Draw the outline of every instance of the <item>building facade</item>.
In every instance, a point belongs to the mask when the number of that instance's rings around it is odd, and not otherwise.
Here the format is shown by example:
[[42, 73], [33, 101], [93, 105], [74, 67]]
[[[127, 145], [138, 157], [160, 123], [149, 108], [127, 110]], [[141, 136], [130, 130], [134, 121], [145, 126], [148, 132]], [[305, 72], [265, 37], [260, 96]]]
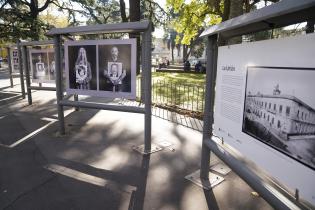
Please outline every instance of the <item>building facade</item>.
[[293, 136], [304, 136], [315, 135], [315, 110], [311, 107], [305, 103], [294, 96], [286, 95], [281, 95], [279, 91], [275, 90], [273, 95], [268, 95], [258, 94], [254, 95], [249, 92], [246, 97], [245, 106], [245, 117], [251, 121], [258, 122], [275, 135], [282, 140], [289, 140]]

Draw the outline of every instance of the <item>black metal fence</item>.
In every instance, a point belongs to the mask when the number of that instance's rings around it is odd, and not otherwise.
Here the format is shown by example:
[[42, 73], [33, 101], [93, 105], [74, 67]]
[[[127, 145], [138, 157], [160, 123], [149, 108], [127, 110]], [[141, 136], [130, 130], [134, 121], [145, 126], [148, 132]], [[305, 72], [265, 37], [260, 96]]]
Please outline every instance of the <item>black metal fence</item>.
[[[167, 108], [177, 109], [179, 110], [192, 112], [203, 113], [204, 105], [205, 85], [189, 84], [177, 83], [165, 80], [152, 80], [152, 103], [155, 105]], [[137, 78], [137, 98], [140, 99], [141, 97], [141, 78]]]

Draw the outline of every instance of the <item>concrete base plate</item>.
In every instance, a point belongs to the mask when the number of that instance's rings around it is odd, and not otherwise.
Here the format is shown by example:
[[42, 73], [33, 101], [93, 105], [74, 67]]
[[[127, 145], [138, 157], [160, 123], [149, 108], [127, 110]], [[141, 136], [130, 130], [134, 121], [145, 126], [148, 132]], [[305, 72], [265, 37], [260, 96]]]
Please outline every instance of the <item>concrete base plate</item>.
[[172, 143], [164, 140], [165, 141], [161, 141], [156, 144], [160, 145], [162, 147], [169, 147], [173, 145]]
[[204, 180], [200, 178], [200, 170], [197, 170], [197, 171], [191, 174], [186, 176], [185, 179], [186, 179], [192, 182], [200, 187], [201, 187], [206, 190], [209, 190], [219, 184], [223, 181], [224, 181], [224, 178], [215, 174], [209, 172], [209, 180]]
[[133, 146], [132, 149], [142, 154], [144, 154], [144, 155], [153, 153], [163, 150], [163, 148], [155, 144], [151, 144], [151, 150], [147, 151], [145, 151], [144, 146], [144, 144], [137, 146]]
[[218, 163], [210, 167], [210, 170], [214, 171], [224, 176], [228, 174], [231, 170], [228, 166], [222, 163]]

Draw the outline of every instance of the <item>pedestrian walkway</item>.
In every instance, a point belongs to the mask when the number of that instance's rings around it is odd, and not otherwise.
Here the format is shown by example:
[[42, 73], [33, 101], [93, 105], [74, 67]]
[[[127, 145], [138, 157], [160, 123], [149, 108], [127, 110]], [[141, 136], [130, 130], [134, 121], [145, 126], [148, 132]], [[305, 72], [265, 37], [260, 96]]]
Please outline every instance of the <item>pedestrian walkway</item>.
[[[144, 116], [139, 114], [81, 109], [77, 112], [72, 108], [65, 109], [66, 135], [59, 135], [58, 128], [55, 92], [39, 91], [33, 91], [33, 105], [29, 106], [26, 99], [22, 100], [19, 93], [20, 86], [9, 88], [9, 81], [4, 74], [0, 74], [0, 209], [12, 210], [19, 209], [68, 209], [143, 210], [195, 210], [218, 209], [263, 210], [272, 209], [261, 197], [252, 195], [252, 189], [233, 172], [226, 175], [224, 181], [209, 191], [205, 191], [183, 177], [200, 169], [200, 160], [202, 135], [200, 131], [201, 125], [196, 129], [187, 128], [193, 123], [188, 123], [191, 119], [168, 112], [164, 112], [164, 118], [160, 109], [153, 109], [152, 130], [152, 142], [158, 144], [162, 141], [166, 141], [171, 145], [156, 153], [144, 157], [131, 148], [143, 143], [144, 133]], [[80, 96], [80, 100], [97, 100], [106, 103], [115, 103], [117, 102], [96, 98], [84, 98]], [[220, 161], [213, 155], [211, 159], [212, 166]], [[16, 77], [14, 85], [20, 83]], [[177, 123], [168, 120], [176, 118]]]

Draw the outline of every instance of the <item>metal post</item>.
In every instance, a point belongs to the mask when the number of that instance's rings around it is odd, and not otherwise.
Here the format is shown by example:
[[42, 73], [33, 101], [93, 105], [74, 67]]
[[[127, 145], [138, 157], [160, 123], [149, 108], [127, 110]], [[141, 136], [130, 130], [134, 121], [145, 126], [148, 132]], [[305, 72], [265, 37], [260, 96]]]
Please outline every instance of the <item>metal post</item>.
[[[79, 99], [78, 94], [74, 94], [74, 101], [78, 101]], [[79, 107], [75, 107], [75, 111], [79, 111], [80, 110]]]
[[152, 81], [151, 76], [151, 35], [152, 27], [151, 23], [149, 27], [143, 34], [143, 39], [142, 50], [144, 50], [144, 57], [142, 57], [143, 61], [142, 62], [143, 66], [142, 70], [145, 77], [145, 85], [144, 89], [145, 101], [145, 123], [144, 140], [145, 148], [144, 146], [144, 151], [151, 151], [151, 102], [151, 85]]
[[22, 57], [21, 51], [20, 40], [18, 40], [17, 43], [18, 53], [19, 65], [20, 79], [22, 96], [23, 100], [25, 97], [25, 93], [24, 78], [23, 70]]
[[57, 103], [58, 115], [59, 127], [59, 131], [61, 135], [65, 134], [64, 118], [64, 114], [63, 107], [60, 103], [60, 102], [63, 98], [62, 76], [61, 54], [61, 39], [60, 35], [55, 35], [54, 38], [55, 59], [56, 71], [56, 89]]
[[210, 151], [205, 144], [205, 140], [206, 142], [212, 134], [213, 114], [214, 101], [216, 72], [217, 66], [217, 52], [218, 48], [217, 43], [217, 34], [212, 36], [208, 37], [207, 50], [207, 56], [206, 79], [206, 86], [205, 99], [204, 118], [203, 135], [202, 150], [201, 161], [200, 178], [205, 180], [209, 179], [210, 155]]
[[7, 59], [9, 70], [10, 84], [11, 88], [13, 88], [13, 80], [12, 71], [12, 67], [11, 54], [10, 47], [7, 47], [7, 52], [8, 56]]
[[23, 66], [25, 70], [26, 82], [27, 93], [28, 99], [28, 104], [31, 105], [32, 103], [32, 98], [30, 86], [31, 86], [30, 80], [30, 76], [29, 67], [27, 61], [28, 61], [27, 56], [27, 48], [26, 46], [22, 46], [22, 52]]

